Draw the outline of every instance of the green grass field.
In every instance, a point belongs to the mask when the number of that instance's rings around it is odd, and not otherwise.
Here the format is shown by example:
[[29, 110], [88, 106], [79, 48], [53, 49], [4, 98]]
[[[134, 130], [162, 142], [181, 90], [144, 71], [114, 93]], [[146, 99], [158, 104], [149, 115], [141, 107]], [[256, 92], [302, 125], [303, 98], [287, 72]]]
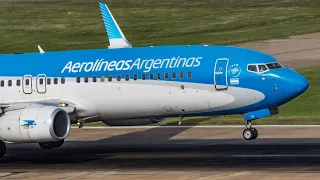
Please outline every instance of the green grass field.
[[[128, 1], [122, 0], [107, 1], [108, 5], [129, 41], [135, 46], [154, 45], [195, 44], [217, 44], [222, 45], [266, 39], [283, 37], [320, 31], [320, 1], [316, 0], [233, 0], [171, 0], [132, 0]], [[108, 42], [97, 1], [92, 0], [74, 1], [59, 1], [21, 2], [15, 1], [0, 2], [0, 53], [27, 52], [37, 51], [36, 45], [40, 44], [45, 51], [106, 48], [108, 46]], [[281, 107], [279, 115], [257, 121], [256, 124], [320, 124], [319, 98], [320, 86], [320, 66], [307, 69], [298, 70], [309, 79], [310, 85], [309, 89], [301, 96]], [[242, 124], [242, 116], [227, 116], [225, 117], [197, 117], [185, 119], [184, 125], [209, 124]], [[176, 125], [177, 118], [171, 118], [160, 124]]]
[[[180, 44], [229, 44], [301, 34], [320, 31], [320, 1], [316, 0], [219, 0], [122, 0], [113, 1], [106, 1], [127, 38], [134, 46]], [[104, 48], [108, 46], [108, 42], [97, 1], [98, 0], [56, 1], [18, 2], [19, 0], [8, 0], [0, 3], [0, 53], [27, 52], [37, 51], [36, 45], [40, 44], [46, 51], [77, 49]]]

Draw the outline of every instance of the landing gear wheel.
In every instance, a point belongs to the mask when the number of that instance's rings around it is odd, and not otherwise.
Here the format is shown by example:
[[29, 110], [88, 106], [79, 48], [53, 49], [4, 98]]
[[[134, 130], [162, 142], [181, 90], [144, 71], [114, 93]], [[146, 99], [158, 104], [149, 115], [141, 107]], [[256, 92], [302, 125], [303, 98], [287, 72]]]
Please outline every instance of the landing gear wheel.
[[251, 130], [253, 131], [254, 135], [252, 139], [256, 139], [258, 137], [258, 133], [257, 129], [253, 128]]
[[6, 146], [4, 142], [0, 140], [0, 158], [1, 158], [5, 155], [6, 151]]
[[253, 130], [251, 129], [245, 129], [243, 132], [243, 136], [245, 140], [249, 140], [253, 139], [254, 135], [255, 135]]
[[246, 129], [243, 131], [243, 135], [244, 139], [248, 140], [252, 140], [257, 138], [258, 137], [258, 133], [257, 129], [253, 128], [248, 129], [250, 128]]

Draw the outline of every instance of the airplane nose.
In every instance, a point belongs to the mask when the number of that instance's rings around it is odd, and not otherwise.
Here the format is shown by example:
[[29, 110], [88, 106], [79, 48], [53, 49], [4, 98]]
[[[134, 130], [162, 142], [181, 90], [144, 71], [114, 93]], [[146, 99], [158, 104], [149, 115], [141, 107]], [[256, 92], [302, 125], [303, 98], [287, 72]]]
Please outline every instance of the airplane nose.
[[307, 90], [309, 86], [309, 83], [307, 79], [303, 76], [296, 72], [292, 70], [291, 71], [291, 72], [287, 74], [288, 78], [287, 80], [288, 80], [290, 85], [289, 86], [291, 93], [292, 98], [299, 96], [301, 94]]
[[294, 84], [296, 85], [297, 90], [297, 94], [299, 95], [306, 91], [308, 89], [309, 85], [309, 83], [307, 79], [301, 75], [298, 75], [301, 77], [295, 79], [297, 80], [294, 80]]

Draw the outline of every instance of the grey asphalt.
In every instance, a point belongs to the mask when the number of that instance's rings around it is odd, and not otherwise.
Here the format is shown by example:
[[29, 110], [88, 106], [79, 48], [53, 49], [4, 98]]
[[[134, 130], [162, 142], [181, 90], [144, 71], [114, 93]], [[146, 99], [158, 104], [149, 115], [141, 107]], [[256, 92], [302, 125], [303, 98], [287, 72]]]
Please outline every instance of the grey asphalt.
[[[49, 150], [43, 150], [36, 144], [8, 144], [8, 154], [0, 162], [0, 178], [41, 178], [94, 178], [99, 179], [105, 177], [116, 179], [149, 179], [161, 179], [166, 178], [166, 174], [177, 179], [231, 179], [235, 178], [258, 179], [268, 179], [271, 171], [274, 175], [278, 173], [283, 177], [297, 177], [307, 179], [317, 178], [320, 170], [320, 127], [291, 127], [283, 128], [275, 127], [259, 128], [260, 137], [253, 141], [243, 140], [241, 133], [243, 128], [239, 127], [223, 128], [193, 128], [189, 127], [175, 128], [156, 128], [118, 129], [73, 129], [68, 141], [59, 149]], [[278, 136], [273, 132], [279, 132]], [[253, 176], [259, 172], [259, 176]]]

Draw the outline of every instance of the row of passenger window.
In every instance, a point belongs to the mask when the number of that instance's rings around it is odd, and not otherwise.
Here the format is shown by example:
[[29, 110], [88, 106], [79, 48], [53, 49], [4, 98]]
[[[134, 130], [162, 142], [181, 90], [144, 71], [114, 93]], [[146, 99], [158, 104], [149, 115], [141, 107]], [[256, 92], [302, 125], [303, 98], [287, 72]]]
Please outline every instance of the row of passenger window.
[[[158, 74], [149, 73], [151, 74], [143, 74], [141, 75], [141, 79], [144, 80], [148, 79], [153, 80], [161, 79], [161, 73], [156, 73]], [[63, 76], [62, 78], [46, 78], [46, 84], [49, 85], [53, 83], [54, 84], [58, 84], [59, 79], [60, 79], [61, 84], [65, 84], [65, 79]], [[44, 76], [39, 78], [38, 84], [43, 85], [45, 80]], [[31, 85], [30, 84], [30, 79], [24, 79], [25, 82], [23, 83], [27, 86]], [[185, 77], [185, 73], [180, 71], [179, 76], [181, 79]], [[177, 76], [176, 72], [172, 72], [171, 76], [173, 79], [177, 78]], [[134, 74], [131, 78], [134, 80], [137, 80], [138, 78], [138, 74]], [[16, 81], [16, 86], [21, 86], [21, 80], [19, 79], [17, 80]], [[5, 86], [5, 80], [1, 80], [0, 82], [0, 86], [3, 87]], [[7, 80], [8, 86], [12, 86], [13, 85], [13, 81], [11, 80]], [[128, 74], [125, 75], [125, 80], [128, 81], [130, 80], [130, 75]], [[169, 77], [169, 73], [164, 73], [164, 79], [168, 79]], [[192, 77], [192, 72], [188, 72], [187, 75], [188, 79]], [[105, 81], [105, 76], [101, 76], [100, 79], [101, 83]], [[121, 75], [117, 75], [117, 81], [121, 81], [122, 78]], [[92, 80], [93, 82], [97, 82], [97, 76], [93, 76]], [[110, 75], [108, 77], [108, 81], [112, 81], [113, 77], [114, 76]], [[84, 80], [85, 82], [89, 82], [89, 78], [85, 76]], [[77, 77], [77, 82], [80, 83], [81, 79], [80, 77]]]
[[[39, 78], [39, 84], [42, 85], [44, 84], [44, 80], [45, 78]], [[25, 80], [25, 85], [28, 86], [30, 85], [30, 79], [25, 79], [24, 82]], [[16, 81], [16, 86], [21, 86], [21, 80], [19, 79], [17, 80]], [[5, 80], [1, 80], [0, 82], [0, 86], [3, 87], [5, 86]], [[46, 79], [48, 85], [50, 85], [52, 83], [51, 78], [47, 78]], [[8, 80], [7, 84], [9, 85], [7, 86], [11, 86], [13, 85], [13, 81], [12, 80]], [[53, 83], [56, 84], [58, 84], [58, 78], [52, 78], [53, 79]], [[60, 80], [61, 84], [65, 84], [65, 78], [62, 77]]]
[[[151, 73], [149, 74], [143, 74], [141, 75], [141, 79], [144, 80], [148, 79], [153, 80], [161, 79], [161, 73], [155, 73], [157, 74]], [[126, 74], [124, 79], [127, 81], [128, 81], [132, 78], [134, 80], [138, 80], [138, 74], [133, 74], [133, 76], [130, 76], [130, 74]], [[179, 75], [180, 79], [184, 78], [185, 77], [185, 73], [184, 72], [180, 72]], [[176, 72], [172, 72], [171, 76], [173, 79], [177, 78], [177, 74]], [[121, 81], [122, 78], [121, 75], [117, 75], [116, 77], [117, 81]], [[164, 79], [168, 79], [169, 77], [169, 73], [164, 73]], [[97, 76], [93, 76], [92, 80], [93, 82], [97, 82]], [[107, 79], [111, 82], [113, 78], [112, 74], [111, 76], [110, 74]], [[192, 72], [188, 72], [187, 75], [188, 78], [191, 78], [192, 76]], [[84, 82], [89, 82], [89, 77], [85, 76], [87, 77], [84, 77]], [[104, 82], [105, 80], [105, 76], [101, 76], [100, 79], [101, 82]], [[77, 77], [76, 81], [79, 83], [81, 82], [81, 77]]]

